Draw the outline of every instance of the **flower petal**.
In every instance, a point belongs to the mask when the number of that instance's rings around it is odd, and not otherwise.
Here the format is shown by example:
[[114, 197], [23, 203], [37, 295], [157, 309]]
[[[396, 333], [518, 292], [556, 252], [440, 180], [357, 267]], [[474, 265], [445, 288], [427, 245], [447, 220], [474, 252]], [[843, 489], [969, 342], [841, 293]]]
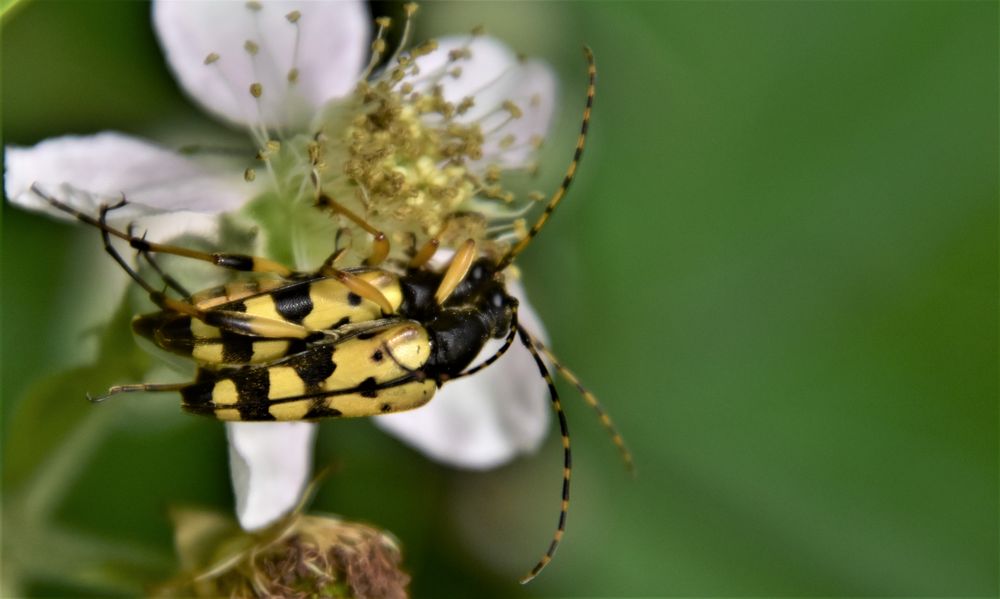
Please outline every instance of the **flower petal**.
[[[483, 36], [471, 38], [465, 35], [441, 38], [437, 50], [417, 60], [423, 80], [417, 88], [425, 88], [434, 83], [440, 83], [446, 101], [457, 103], [470, 96], [474, 98], [474, 106], [458, 119], [464, 122], [479, 120], [486, 137], [483, 147], [483, 165], [496, 164], [504, 168], [513, 168], [527, 164], [535, 153], [536, 142], [547, 134], [556, 100], [557, 80], [553, 70], [543, 62], [535, 60], [519, 60], [510, 48], [494, 38]], [[449, 53], [468, 49], [470, 57], [449, 63]], [[505, 101], [513, 102], [522, 114], [516, 118], [511, 118], [511, 113], [502, 107]], [[456, 66], [462, 70], [458, 77], [447, 75], [447, 71]]]
[[5, 192], [10, 201], [24, 208], [41, 211], [67, 218], [73, 218], [52, 207], [30, 190], [33, 183], [60, 200], [93, 215], [99, 204], [117, 201], [123, 194], [133, 206], [111, 214], [119, 219], [140, 214], [183, 211], [213, 213], [238, 209], [256, 193], [256, 186], [246, 183], [237, 169], [219, 175], [174, 152], [143, 140], [115, 132], [105, 132], [87, 136], [66, 136], [45, 140], [32, 147], [7, 146], [5, 154]]
[[[520, 454], [536, 450], [548, 429], [550, 407], [547, 388], [529, 351], [516, 341], [505, 355], [494, 365], [473, 376], [447, 383], [427, 405], [413, 411], [376, 417], [375, 424], [435, 459], [454, 466], [476, 469], [485, 469], [497, 466]], [[509, 282], [508, 289], [521, 302], [518, 312], [519, 322], [535, 335], [545, 339], [542, 323], [526, 301], [522, 287], [516, 282]], [[479, 360], [494, 354], [503, 342], [494, 340], [480, 353]]]
[[[320, 105], [331, 98], [342, 96], [352, 90], [368, 55], [371, 27], [366, 9], [360, 1], [318, 2], [301, 1], [239, 2], [208, 1], [186, 2], [160, 0], [153, 5], [153, 22], [170, 67], [186, 92], [208, 111], [225, 120], [242, 125], [261, 123], [270, 128], [285, 126], [301, 129]], [[258, 82], [263, 90], [258, 100], [251, 95], [250, 86]], [[218, 59], [208, 61], [210, 55]]]
[[237, 516], [243, 529], [252, 531], [265, 527], [295, 508], [309, 479], [316, 425], [304, 422], [279, 422], [271, 423], [235, 422], [226, 424], [230, 452], [230, 469], [236, 501]]

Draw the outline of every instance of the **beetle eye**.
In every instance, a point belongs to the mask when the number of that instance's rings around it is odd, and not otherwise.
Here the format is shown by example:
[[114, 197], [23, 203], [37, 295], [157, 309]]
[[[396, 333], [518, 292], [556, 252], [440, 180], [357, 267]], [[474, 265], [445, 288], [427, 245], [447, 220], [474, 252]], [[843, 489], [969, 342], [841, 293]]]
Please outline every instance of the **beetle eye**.
[[499, 308], [504, 306], [505, 302], [505, 295], [501, 291], [497, 290], [492, 294], [491, 301], [493, 307]]

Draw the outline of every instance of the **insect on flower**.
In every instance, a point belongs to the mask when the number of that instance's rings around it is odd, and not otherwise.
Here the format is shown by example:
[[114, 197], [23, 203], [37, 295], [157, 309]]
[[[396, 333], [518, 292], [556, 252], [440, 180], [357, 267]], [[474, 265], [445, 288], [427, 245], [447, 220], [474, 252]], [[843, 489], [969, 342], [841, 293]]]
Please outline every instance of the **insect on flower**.
[[[115, 386], [97, 402], [117, 393], [138, 391], [180, 391], [184, 409], [223, 420], [262, 421], [367, 416], [414, 409], [430, 401], [436, 389], [452, 380], [474, 374], [494, 363], [518, 338], [534, 358], [539, 373], [547, 385], [563, 438], [564, 463], [560, 519], [549, 548], [522, 582], [535, 577], [552, 558], [564, 533], [570, 491], [571, 455], [569, 429], [553, 380], [542, 357], [543, 353], [597, 411], [629, 467], [632, 459], [617, 431], [592, 394], [554, 356], [517, 321], [518, 302], [505, 291], [504, 271], [544, 227], [571, 184], [584, 148], [594, 95], [596, 70], [588, 48], [589, 79], [586, 107], [575, 152], [564, 179], [532, 226], [515, 245], [497, 259], [481, 254], [473, 238], [462, 244], [442, 271], [427, 267], [441, 242], [434, 237], [420, 248], [410, 248], [410, 261], [385, 260], [389, 253], [385, 235], [321, 192], [320, 204], [342, 214], [373, 234], [375, 242], [365, 267], [337, 268], [343, 249], [336, 250], [316, 272], [298, 272], [267, 258], [231, 253], [208, 253], [156, 243], [109, 226], [106, 215], [126, 202], [102, 207], [98, 218], [91, 217], [35, 188], [35, 192], [55, 207], [100, 230], [106, 250], [162, 311], [134, 319], [134, 331], [164, 349], [189, 356], [199, 365], [195, 382], [179, 384], [142, 384]], [[275, 275], [192, 294], [161, 270], [154, 255], [167, 254], [208, 262], [225, 269]], [[157, 289], [130, 265], [112, 244], [112, 236], [124, 240], [159, 273], [177, 298]], [[497, 353], [473, 367], [473, 361], [490, 338], [506, 339]]]

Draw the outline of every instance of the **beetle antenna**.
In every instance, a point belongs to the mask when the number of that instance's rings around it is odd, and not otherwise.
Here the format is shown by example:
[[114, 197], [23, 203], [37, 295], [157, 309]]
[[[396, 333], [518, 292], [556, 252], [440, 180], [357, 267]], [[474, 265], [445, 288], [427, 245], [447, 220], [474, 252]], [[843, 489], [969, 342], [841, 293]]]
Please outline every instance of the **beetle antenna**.
[[631, 476], [636, 476], [636, 471], [633, 456], [610, 417], [595, 395], [584, 386], [573, 372], [563, 365], [559, 360], [541, 341], [532, 337], [533, 342], [537, 349], [549, 359], [558, 373], [574, 386], [586, 402], [596, 413], [602, 425], [610, 436], [612, 441], [620, 453], [624, 466]]
[[585, 146], [596, 88], [596, 68], [593, 54], [590, 48], [585, 46], [584, 53], [588, 63], [588, 82], [586, 104], [583, 113], [582, 123], [573, 158], [565, 174], [563, 181], [551, 197], [543, 212], [527, 233], [499, 262], [497, 268], [498, 272], [504, 270], [525, 249], [544, 226], [552, 213], [562, 200], [573, 180]]
[[564, 460], [562, 487], [562, 497], [559, 520], [549, 547], [546, 552], [529, 573], [520, 579], [520, 584], [525, 584], [535, 578], [546, 566], [552, 560], [564, 534], [569, 503], [572, 462], [571, 456], [570, 437], [567, 419], [561, 405], [557, 391], [551, 376], [540, 355], [533, 344], [530, 336], [522, 326], [518, 325], [516, 329], [524, 346], [531, 352], [540, 373], [547, 384], [553, 408], [557, 415], [561, 432]]
[[87, 400], [93, 403], [99, 403], [104, 401], [112, 396], [120, 393], [141, 392], [169, 392], [182, 390], [188, 383], [182, 383], [174, 384], [140, 384], [118, 385], [111, 387], [105, 394], [97, 396], [86, 395]]

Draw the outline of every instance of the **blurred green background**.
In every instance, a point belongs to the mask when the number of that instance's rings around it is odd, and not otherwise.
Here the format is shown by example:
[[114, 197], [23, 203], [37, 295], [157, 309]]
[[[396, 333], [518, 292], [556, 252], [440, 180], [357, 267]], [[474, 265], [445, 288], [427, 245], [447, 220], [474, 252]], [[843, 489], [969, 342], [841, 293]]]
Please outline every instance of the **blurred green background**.
[[[322, 424], [316, 462], [342, 464], [312, 506], [392, 529], [405, 545], [415, 596], [996, 596], [998, 592], [998, 5], [994, 2], [893, 2], [642, 2], [426, 4], [418, 17], [417, 40], [482, 24], [520, 50], [555, 63], [562, 77], [561, 115], [545, 155], [544, 180], [555, 184], [571, 147], [585, 80], [580, 46], [593, 46], [600, 71], [589, 153], [568, 201], [522, 261], [528, 288], [561, 357], [602, 397], [636, 455], [640, 477], [630, 480], [588, 409], [564, 386], [577, 455], [568, 536], [551, 568], [526, 588], [515, 583], [548, 541], [557, 506], [560, 460], [556, 435], [536, 454], [489, 473], [460, 472], [435, 464], [363, 421]], [[77, 303], [96, 303], [106, 262], [93, 232], [4, 206], [2, 228], [2, 386], [5, 591], [42, 595], [129, 595], [172, 572], [171, 530], [164, 508], [178, 502], [232, 509], [222, 425], [182, 414], [173, 396], [125, 399], [94, 408], [82, 394], [142, 376], [148, 362], [131, 341], [124, 310], [108, 329], [81, 331]], [[143, 3], [46, 1], [20, 4], [2, 20], [3, 143], [28, 145], [54, 135], [114, 129], [160, 139], [179, 126], [213, 128], [180, 93], [162, 62]], [[14, 508], [34, 511], [47, 527], [29, 525]]]

